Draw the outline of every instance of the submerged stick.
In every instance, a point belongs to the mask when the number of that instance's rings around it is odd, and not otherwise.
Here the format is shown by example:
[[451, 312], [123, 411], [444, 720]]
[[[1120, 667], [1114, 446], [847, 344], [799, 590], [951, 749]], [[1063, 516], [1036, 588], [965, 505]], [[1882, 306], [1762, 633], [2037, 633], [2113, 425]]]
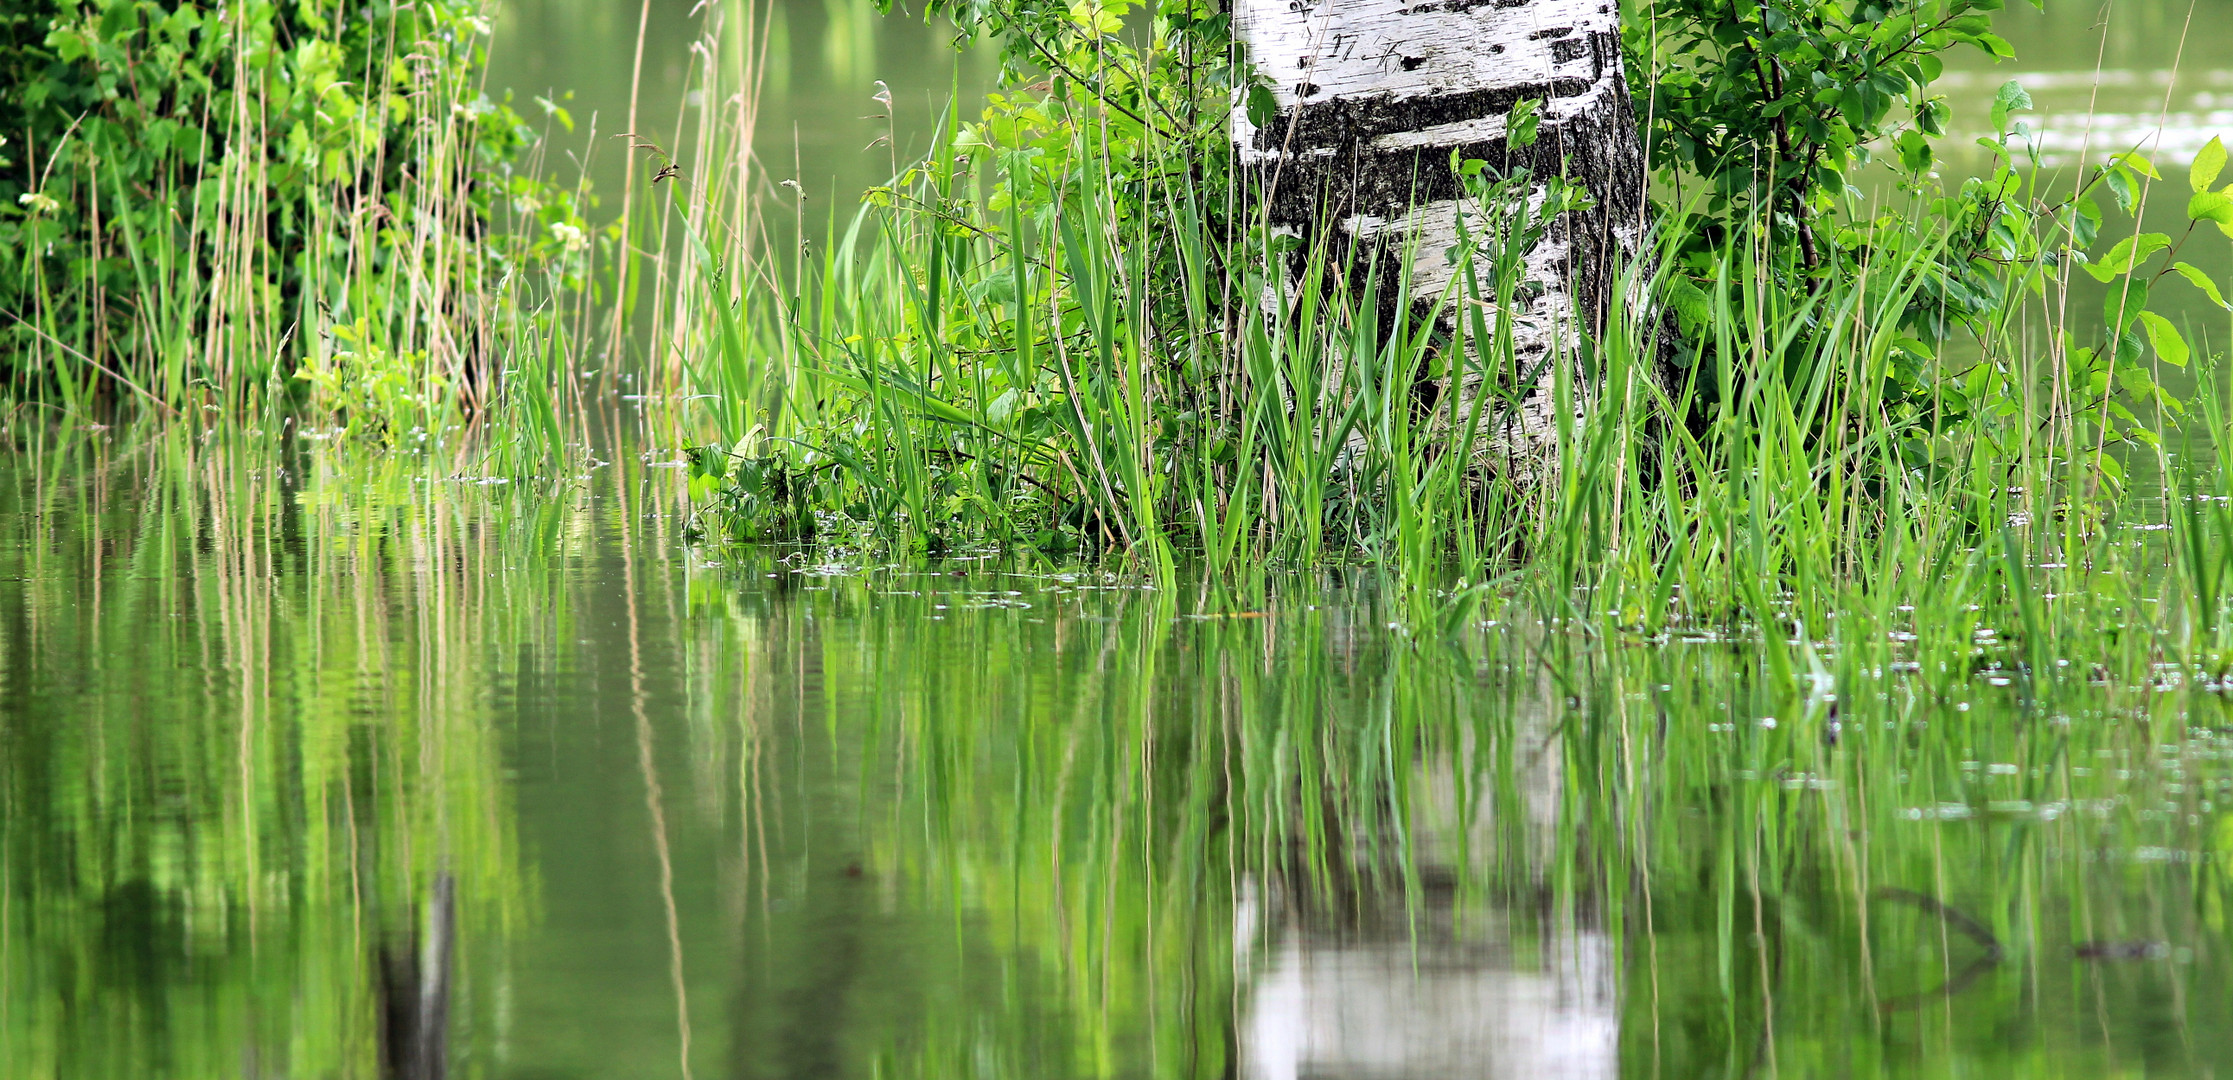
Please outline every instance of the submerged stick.
[[1878, 1004], [1879, 1013], [1917, 1008], [1932, 1001], [1951, 997], [1967, 988], [2002, 959], [2003, 950], [1995, 935], [1979, 920], [1929, 895], [1897, 887], [1884, 887], [1875, 891], [1874, 896], [1882, 900], [1898, 900], [1917, 907], [1979, 944], [1983, 950], [1982, 954], [1954, 973], [1938, 986], [1919, 992], [1881, 1000]]

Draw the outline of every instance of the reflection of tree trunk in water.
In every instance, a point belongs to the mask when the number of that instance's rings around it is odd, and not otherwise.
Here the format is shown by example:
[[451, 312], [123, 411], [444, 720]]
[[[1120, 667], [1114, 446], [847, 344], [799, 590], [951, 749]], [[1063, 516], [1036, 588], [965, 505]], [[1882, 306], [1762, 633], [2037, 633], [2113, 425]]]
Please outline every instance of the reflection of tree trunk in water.
[[[1603, 930], [1580, 924], [1577, 914], [1540, 909], [1508, 920], [1504, 909], [1461, 900], [1456, 854], [1462, 838], [1479, 854], [1511, 846], [1533, 881], [1559, 842], [1564, 760], [1554, 719], [1560, 699], [1544, 686], [1502, 737], [1512, 740], [1509, 769], [1476, 788], [1468, 838], [1451, 828], [1464, 820], [1450, 772], [1476, 757], [1470, 746], [1419, 764], [1407, 807], [1383, 789], [1314, 807], [1325, 840], [1317, 853], [1334, 887], [1322, 890], [1309, 847], [1297, 840], [1272, 881], [1244, 881], [1236, 903], [1234, 932], [1249, 1002], [1237, 1020], [1237, 1075], [1258, 1080], [1379, 1076], [1610, 1077], [1617, 1073], [1618, 1018], [1611, 939]], [[1535, 927], [1536, 959], [1517, 945], [1514, 923]], [[1370, 808], [1374, 820], [1363, 827], [1342, 820], [1341, 807]]]
[[1329, 927], [1353, 923], [1360, 915], [1367, 883], [1384, 869], [1369, 851], [1362, 854], [1331, 790], [1320, 792], [1315, 812], [1318, 843], [1314, 845], [1306, 822], [1295, 822], [1275, 884], [1281, 899], [1298, 917], [1316, 926]]
[[1249, 984], [1246, 1007], [1238, 1018], [1238, 1075], [1251, 1080], [1400, 1076], [1611, 1078], [1617, 1074], [1618, 1019], [1611, 942], [1606, 934], [1553, 919], [1542, 924], [1532, 961], [1495, 912], [1473, 912], [1460, 921], [1446, 874], [1412, 909], [1401, 895], [1388, 895], [1341, 928], [1316, 927], [1301, 911], [1273, 916], [1265, 945], [1243, 976]]
[[453, 973], [455, 910], [453, 877], [446, 869], [436, 874], [424, 913], [423, 927], [381, 950], [379, 998], [381, 1016], [380, 1051], [382, 1075], [389, 1080], [445, 1080], [447, 1068], [447, 1034]]
[[[794, 920], [777, 927], [749, 928], [745, 971], [733, 1011], [730, 1076], [807, 1080], [848, 1075], [843, 1047], [852, 995], [862, 973], [862, 926], [875, 917], [864, 902], [868, 887], [850, 868], [841, 873], [833, 867], [814, 870]], [[752, 957], [754, 939], [768, 941], [773, 947]], [[783, 976], [796, 972], [801, 981], [790, 983]]]

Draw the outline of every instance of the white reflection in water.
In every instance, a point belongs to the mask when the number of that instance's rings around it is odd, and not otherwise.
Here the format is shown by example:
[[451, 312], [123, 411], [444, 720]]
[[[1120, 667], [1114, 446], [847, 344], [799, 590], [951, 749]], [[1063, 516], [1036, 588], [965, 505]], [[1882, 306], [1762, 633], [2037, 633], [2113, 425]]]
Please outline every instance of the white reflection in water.
[[1932, 88], [1978, 106], [1956, 114], [1967, 125], [1948, 139], [1942, 149], [1959, 157], [1983, 158], [1963, 145], [1988, 133], [1981, 124], [1989, 112], [1983, 106], [2002, 82], [2014, 81], [2032, 93], [2053, 97], [2053, 101], [2040, 100], [2036, 111], [2015, 113], [2010, 119], [2022, 122], [2043, 166], [2061, 167], [2085, 158], [2094, 165], [2110, 154], [2136, 150], [2147, 155], [2164, 155], [2160, 165], [2182, 166], [2213, 137], [2233, 133], [2233, 96], [2223, 91], [2233, 84], [2233, 70], [2191, 70], [2177, 74], [2178, 90], [2169, 70], [2104, 69], [2099, 71], [1947, 72]]
[[1243, 1076], [1255, 1080], [1394, 1080], [1398, 1078], [1510, 1077], [1531, 1080], [1608, 1077], [1616, 1075], [1617, 1019], [1610, 944], [1603, 933], [1583, 931], [1551, 939], [1539, 970], [1520, 970], [1504, 948], [1473, 946], [1453, 958], [1401, 941], [1378, 944], [1324, 944], [1290, 929], [1280, 941], [1255, 985], [1242, 1048]]
[[2034, 122], [2036, 143], [2042, 164], [2056, 167], [2076, 162], [2080, 153], [2088, 153], [2091, 161], [2123, 151], [2170, 155], [2161, 165], [2181, 166], [2213, 138], [2233, 132], [2233, 109], [2204, 112], [2049, 114]]
[[[1460, 797], [1449, 762], [1422, 762], [1412, 785], [1417, 815], [1410, 820], [1422, 891], [1412, 912], [1401, 897], [1364, 898], [1365, 917], [1324, 919], [1300, 910], [1279, 888], [1244, 879], [1235, 912], [1236, 958], [1252, 976], [1240, 1051], [1245, 1080], [1423, 1080], [1430, 1078], [1509, 1078], [1563, 1080], [1617, 1075], [1618, 1000], [1611, 943], [1604, 931], [1547, 913], [1522, 951], [1502, 914], [1469, 902], [1461, 918], [1451, 868], [1457, 843], [1454, 823], [1467, 820], [1467, 847], [1478, 854], [1497, 850], [1499, 809], [1520, 819], [1525, 864], [1544, 867], [1561, 841], [1560, 812], [1565, 757], [1558, 745], [1560, 701], [1546, 682], [1522, 706], [1513, 728], [1515, 770], [1476, 788], [1470, 815], [1458, 814]], [[1469, 736], [1450, 757], [1474, 761], [1479, 750]], [[1347, 928], [1329, 933], [1318, 924], [1331, 921]]]

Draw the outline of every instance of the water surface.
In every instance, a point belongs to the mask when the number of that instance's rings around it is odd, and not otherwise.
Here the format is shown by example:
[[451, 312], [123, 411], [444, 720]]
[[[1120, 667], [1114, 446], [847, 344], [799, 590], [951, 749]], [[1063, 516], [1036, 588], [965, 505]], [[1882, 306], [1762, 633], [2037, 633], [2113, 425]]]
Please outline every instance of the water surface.
[[1826, 642], [1835, 688], [1773, 678], [1751, 646], [1711, 636], [1597, 645], [1534, 625], [1478, 625], [1456, 646], [1414, 644], [1356, 572], [1292, 580], [1253, 607], [1104, 570], [989, 555], [892, 564], [821, 552], [690, 546], [674, 453], [631, 449], [546, 488], [457, 474], [453, 458], [367, 456], [302, 439], [281, 448], [179, 431], [40, 446], [0, 469], [0, 1066], [8, 1077], [376, 1077], [397, 1025], [439, 989], [440, 1043], [460, 1076], [566, 1077], [2214, 1076], [2233, 1055], [2233, 959], [2223, 930], [2233, 841], [2233, 723], [2220, 696], [2178, 687], [2101, 686], [2043, 703], [2002, 682], [1905, 670], [1896, 643]]

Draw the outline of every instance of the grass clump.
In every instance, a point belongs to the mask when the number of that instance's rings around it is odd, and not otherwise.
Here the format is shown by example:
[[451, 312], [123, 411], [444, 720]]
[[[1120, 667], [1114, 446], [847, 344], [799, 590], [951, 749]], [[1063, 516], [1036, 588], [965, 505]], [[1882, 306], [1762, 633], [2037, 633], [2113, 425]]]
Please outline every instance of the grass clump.
[[[930, 150], [788, 267], [710, 257], [699, 265], [722, 317], [677, 342], [693, 389], [713, 396], [710, 445], [695, 453], [702, 529], [744, 541], [822, 540], [934, 552], [972, 545], [1118, 555], [1151, 574], [1188, 560], [1245, 588], [1266, 568], [1362, 559], [1406, 582], [1413, 625], [1446, 624], [1510, 600], [1608, 632], [1824, 630], [1834, 618], [1959, 598], [2003, 613], [2023, 596], [2066, 595], [2070, 581], [2032, 576], [2036, 564], [2129, 567], [2134, 596], [2172, 570], [2163, 550], [2109, 552], [2152, 490], [2126, 474], [2222, 485], [2215, 471], [2187, 469], [2168, 449], [2200, 425], [2157, 379], [2196, 356], [2162, 300], [2177, 288], [2216, 301], [2217, 285], [2180, 253], [2215, 238], [2223, 213], [2215, 143], [2189, 169], [2188, 231], [2176, 237], [2131, 226], [2163, 178], [2147, 158], [2122, 152], [2061, 184], [2029, 152], [2014, 84], [1994, 99], [1991, 173], [1941, 185], [1926, 153], [1908, 153], [1874, 190], [1799, 176], [1812, 247], [1803, 246], [1773, 163], [1736, 199], [1726, 159], [1701, 188], [1695, 161], [1669, 160], [1654, 263], [1624, 267], [1626, 294], [1660, 301], [1615, 315], [1550, 364], [1557, 430], [1542, 468], [1515, 468], [1507, 450], [1514, 403], [1487, 394], [1420, 407], [1414, 385], [1451, 377], [1495, 387], [1516, 361], [1496, 300], [1529, 282], [1509, 256], [1539, 219], [1528, 193], [1546, 181], [1461, 162], [1482, 228], [1455, 257], [1511, 272], [1461, 275], [1442, 296], [1332, 269], [1333, 254], [1274, 237], [1224, 162], [1221, 120], [1187, 90], [1221, 85], [1185, 49], [1188, 15], [1161, 12], [1132, 46], [1084, 15], [1024, 30], [1018, 71], [978, 122], [947, 116]], [[1901, 128], [1881, 109], [1839, 138], [1882, 134], [1901, 146], [1942, 129], [1944, 103], [1933, 97]], [[1975, 36], [1967, 22], [1930, 40], [1938, 50]], [[1857, 144], [1841, 143], [1840, 170], [1867, 164]]]

